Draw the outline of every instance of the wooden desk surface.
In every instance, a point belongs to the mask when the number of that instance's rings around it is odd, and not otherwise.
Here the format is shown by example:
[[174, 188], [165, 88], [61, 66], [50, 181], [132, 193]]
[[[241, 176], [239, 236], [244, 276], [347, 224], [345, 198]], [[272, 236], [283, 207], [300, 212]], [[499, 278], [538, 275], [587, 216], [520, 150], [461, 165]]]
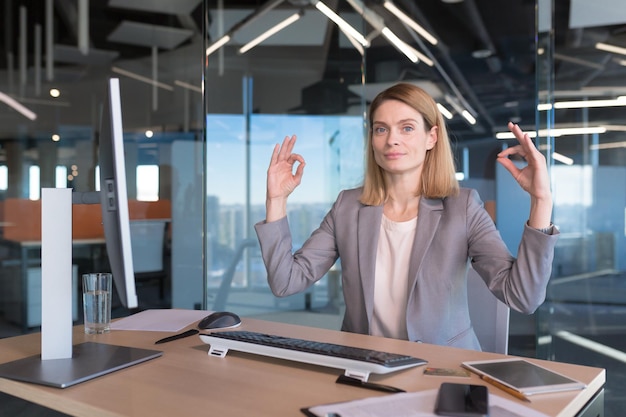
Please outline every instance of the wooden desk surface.
[[[89, 341], [161, 350], [165, 353], [161, 357], [64, 389], [59, 389], [0, 378], [0, 391], [71, 415], [92, 417], [109, 416], [245, 416], [267, 417], [299, 416], [301, 407], [388, 394], [334, 383], [341, 370], [263, 357], [231, 351], [223, 358], [207, 356], [208, 347], [196, 336], [156, 346], [154, 341], [169, 334], [161, 332], [116, 331], [103, 335], [84, 335], [82, 324], [74, 328], [74, 343]], [[414, 355], [428, 360], [432, 367], [460, 368], [461, 361], [503, 357], [502, 355], [408, 342], [244, 318], [241, 329]], [[551, 416], [574, 416], [605, 384], [605, 369], [529, 359], [586, 383], [588, 388], [581, 391], [535, 396], [529, 406]], [[370, 380], [414, 391], [437, 388], [444, 381], [466, 382], [487, 385], [474, 374], [469, 378], [424, 376], [423, 366], [386, 375], [371, 375]], [[0, 364], [40, 353], [40, 333], [0, 340]], [[515, 401], [519, 400], [487, 384], [491, 393]]]

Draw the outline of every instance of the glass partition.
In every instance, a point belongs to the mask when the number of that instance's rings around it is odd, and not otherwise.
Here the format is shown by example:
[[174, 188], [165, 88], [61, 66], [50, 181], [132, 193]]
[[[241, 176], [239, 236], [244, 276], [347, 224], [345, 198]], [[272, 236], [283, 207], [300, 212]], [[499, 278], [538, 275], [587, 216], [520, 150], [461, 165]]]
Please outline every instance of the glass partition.
[[[76, 192], [87, 193], [99, 191], [98, 143], [101, 107], [105, 101], [108, 78], [120, 78], [128, 195], [133, 247], [138, 257], [135, 268], [140, 308], [171, 307], [170, 274], [172, 239], [195, 239], [190, 235], [180, 234], [171, 220], [173, 193], [180, 163], [187, 166], [189, 162], [172, 160], [174, 144], [202, 142], [203, 117], [202, 112], [202, 2], [198, 0], [173, 7], [171, 2], [152, 4], [147, 8], [136, 2], [58, 2], [48, 1], [3, 2], [3, 38], [0, 62], [0, 272], [0, 337], [39, 330], [40, 321], [40, 187], [72, 188]], [[105, 249], [100, 204], [83, 204], [73, 206], [73, 286], [78, 295], [80, 273], [108, 270], [108, 257]], [[77, 295], [75, 299], [74, 321], [82, 322], [82, 304]], [[114, 317], [124, 316], [131, 312], [114, 301]], [[202, 281], [202, 257], [189, 260], [198, 266], [196, 280]], [[202, 234], [198, 231], [194, 245], [202, 247]], [[146, 239], [149, 226], [155, 225], [153, 238]], [[147, 246], [158, 244], [152, 253]], [[145, 253], [157, 254], [146, 258]]]
[[605, 416], [623, 415], [624, 400], [622, 394], [626, 381], [626, 367], [624, 360], [626, 327], [621, 319], [626, 312], [626, 228], [626, 158], [623, 123], [623, 96], [626, 85], [626, 68], [623, 61], [626, 46], [622, 32], [626, 19], [621, 6], [614, 2], [603, 1], [593, 5], [582, 1], [573, 1], [568, 5], [558, 1], [539, 1], [539, 21], [546, 24], [539, 28], [538, 37], [543, 53], [538, 56], [538, 65], [541, 69], [539, 99], [539, 129], [553, 130], [547, 140], [553, 166], [551, 172], [554, 195], [554, 223], [560, 227], [561, 235], [555, 253], [553, 277], [548, 288], [547, 300], [537, 313], [537, 354], [542, 358], [607, 368]]

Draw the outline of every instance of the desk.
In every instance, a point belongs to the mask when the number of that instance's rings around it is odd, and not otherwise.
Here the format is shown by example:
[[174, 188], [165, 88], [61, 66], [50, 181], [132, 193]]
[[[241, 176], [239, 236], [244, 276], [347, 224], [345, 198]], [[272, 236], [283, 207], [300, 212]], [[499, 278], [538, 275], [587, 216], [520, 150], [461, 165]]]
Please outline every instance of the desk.
[[[388, 394], [335, 383], [339, 370], [230, 351], [225, 358], [208, 357], [208, 347], [195, 336], [156, 346], [152, 342], [168, 334], [160, 332], [115, 331], [102, 335], [85, 335], [81, 325], [74, 328], [74, 343], [88, 341], [162, 350], [163, 356], [63, 390], [0, 378], [0, 391], [75, 416], [98, 417], [129, 416], [179, 416], [268, 417], [299, 416], [301, 407]], [[438, 346], [244, 318], [241, 329], [389, 351], [422, 357], [435, 367], [459, 367], [462, 361], [504, 357], [499, 354], [463, 350]], [[605, 380], [605, 369], [537, 360], [536, 362], [586, 383], [589, 387], [581, 391], [543, 395], [532, 398], [530, 406], [550, 416], [567, 417], [575, 415], [602, 390]], [[459, 378], [424, 376], [422, 366], [386, 375], [371, 375], [370, 381], [379, 382], [412, 391], [437, 388], [443, 380], [459, 382]], [[7, 362], [38, 354], [40, 350], [40, 334], [32, 334], [0, 340], [0, 362]], [[488, 385], [490, 392], [518, 402], [514, 397]], [[476, 375], [461, 380], [485, 385]]]

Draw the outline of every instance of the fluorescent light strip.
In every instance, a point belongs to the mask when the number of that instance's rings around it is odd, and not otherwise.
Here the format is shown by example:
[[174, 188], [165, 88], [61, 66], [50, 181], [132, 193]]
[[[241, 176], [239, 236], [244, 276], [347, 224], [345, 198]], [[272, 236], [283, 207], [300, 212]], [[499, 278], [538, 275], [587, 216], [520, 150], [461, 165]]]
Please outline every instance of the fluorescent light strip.
[[406, 55], [408, 59], [414, 63], [418, 63], [418, 58], [416, 54], [409, 48], [407, 44], [400, 40], [391, 30], [386, 27], [382, 28], [382, 34], [399, 50]]
[[619, 54], [626, 55], [626, 48], [616, 46], [600, 42], [595, 45], [596, 49]]
[[446, 108], [441, 104], [437, 102], [437, 106], [439, 110], [442, 114], [445, 117], [449, 120], [453, 118], [453, 114]]
[[538, 111], [544, 111], [552, 109], [565, 109], [586, 108], [615, 107], [622, 106], [626, 106], [626, 96], [621, 96], [616, 99], [594, 100], [587, 100], [567, 101], [555, 102], [554, 105], [548, 103], [544, 104], [540, 104], [536, 107]]
[[111, 68], [112, 72], [129, 77], [130, 78], [152, 85], [169, 91], [173, 91], [174, 89], [173, 87], [167, 84], [161, 82], [155, 81], [152, 79], [114, 66]]
[[581, 108], [602, 107], [626, 106], [626, 96], [621, 96], [616, 99], [606, 100], [590, 100], [572, 101], [558, 102], [554, 103], [554, 109], [561, 109]]
[[[608, 130], [603, 126], [596, 126], [598, 127], [576, 128], [568, 128], [546, 129], [539, 130], [538, 137], [547, 137], [549, 136], [556, 137], [572, 135], [593, 134], [599, 134], [604, 133]], [[514, 139], [515, 137], [512, 132], [499, 132], [495, 135], [497, 139]], [[537, 137], [537, 133], [533, 131], [528, 132], [524, 132], [531, 138]]]
[[476, 123], [476, 119], [474, 117], [468, 110], [464, 108], [452, 97], [445, 93], [444, 98], [452, 107], [453, 107], [456, 112], [460, 114], [465, 118], [467, 122], [473, 125]]
[[346, 37], [348, 40], [352, 45], [360, 54], [362, 57], [365, 53], [365, 50], [363, 46], [355, 39], [348, 33], [344, 31], [340, 26], [339, 28]]
[[593, 144], [589, 146], [589, 149], [592, 150], [614, 149], [617, 148], [626, 148], [626, 141], [622, 141], [620, 142], [615, 142], [599, 144]]
[[437, 45], [438, 42], [437, 39], [397, 7], [390, 1], [386, 0], [383, 5], [387, 9], [398, 18], [406, 24], [425, 39], [433, 45]]
[[577, 335], [566, 331], [558, 331], [555, 335], [571, 343], [611, 358], [626, 364], [626, 353], [608, 346]]
[[11, 97], [4, 93], [0, 92], [0, 100], [27, 118], [33, 121], [37, 119], [37, 114], [27, 108]]
[[230, 41], [231, 37], [230, 35], [225, 35], [219, 39], [211, 44], [206, 50], [206, 56], [208, 56]]
[[410, 60], [414, 63], [421, 61], [430, 66], [434, 65], [433, 61], [413, 48], [409, 45], [396, 36], [388, 27], [383, 27], [382, 33], [389, 42], [406, 56]]
[[476, 124], [476, 120], [467, 110], [463, 110], [461, 113], [461, 114], [471, 125], [475, 125]]
[[257, 37], [243, 46], [239, 49], [239, 53], [242, 54], [248, 51], [256, 46], [268, 38], [272, 36], [301, 18], [301, 13], [295, 13], [289, 17], [268, 30]]
[[370, 42], [360, 33], [344, 20], [327, 6], [323, 2], [319, 1], [312, 0], [316, 8], [325, 15], [338, 26], [365, 47], [370, 47]]
[[174, 83], [176, 85], [196, 92], [201, 93], [203, 92], [201, 87], [196, 86], [179, 80], [175, 80]]
[[566, 156], [556, 152], [553, 152], [551, 156], [552, 156], [553, 159], [562, 163], [566, 165], [573, 165], [574, 160], [572, 158], [566, 157]]

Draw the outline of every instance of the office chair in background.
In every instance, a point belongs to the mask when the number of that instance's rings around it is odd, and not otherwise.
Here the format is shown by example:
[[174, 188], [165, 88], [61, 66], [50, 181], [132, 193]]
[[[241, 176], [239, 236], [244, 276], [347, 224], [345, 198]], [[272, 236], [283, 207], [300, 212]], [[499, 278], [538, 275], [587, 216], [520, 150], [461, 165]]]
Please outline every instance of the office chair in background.
[[163, 300], [165, 293], [165, 286], [167, 277], [167, 273], [164, 262], [165, 248], [165, 238], [167, 223], [165, 220], [132, 220], [130, 224], [132, 256], [135, 275], [135, 279], [138, 284], [149, 281], [158, 281], [160, 299]]
[[470, 267], [468, 274], [468, 299], [470, 315], [475, 332], [481, 345], [483, 351], [507, 354], [508, 350], [509, 324], [509, 316], [510, 310], [508, 306], [501, 302], [491, 293], [482, 279], [474, 269]]

